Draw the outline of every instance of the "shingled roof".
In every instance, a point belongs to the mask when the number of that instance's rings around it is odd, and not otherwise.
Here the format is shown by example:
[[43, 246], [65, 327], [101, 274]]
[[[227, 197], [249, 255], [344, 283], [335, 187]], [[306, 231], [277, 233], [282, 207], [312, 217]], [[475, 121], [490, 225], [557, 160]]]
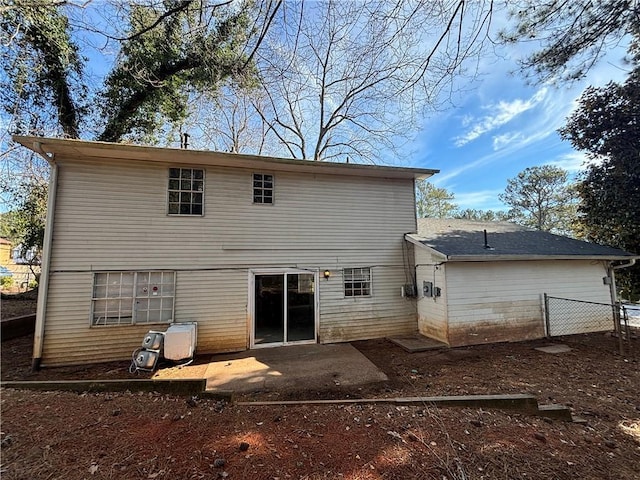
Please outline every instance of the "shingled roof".
[[405, 237], [413, 243], [428, 248], [450, 261], [528, 260], [533, 259], [572, 259], [629, 260], [640, 256], [615, 248], [530, 229], [507, 222], [482, 222], [459, 219], [429, 219], [418, 219], [418, 234], [409, 234]]

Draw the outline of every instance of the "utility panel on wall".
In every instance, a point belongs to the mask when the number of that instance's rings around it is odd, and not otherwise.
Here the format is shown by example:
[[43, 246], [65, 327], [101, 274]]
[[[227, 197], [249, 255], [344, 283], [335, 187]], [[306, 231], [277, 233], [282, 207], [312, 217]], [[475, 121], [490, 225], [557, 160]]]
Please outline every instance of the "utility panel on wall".
[[401, 287], [401, 295], [402, 297], [411, 298], [415, 298], [417, 295], [417, 289], [415, 285], [413, 284], [406, 284]]
[[434, 287], [433, 282], [425, 281], [423, 281], [423, 296], [426, 297], [440, 297], [441, 295], [441, 288], [439, 287]]

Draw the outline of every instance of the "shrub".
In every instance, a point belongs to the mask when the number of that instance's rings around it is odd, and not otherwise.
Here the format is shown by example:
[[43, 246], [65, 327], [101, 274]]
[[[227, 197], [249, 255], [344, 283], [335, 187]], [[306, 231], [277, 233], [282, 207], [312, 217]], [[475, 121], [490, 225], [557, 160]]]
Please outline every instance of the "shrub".
[[12, 277], [8, 276], [3, 276], [1, 277], [0, 278], [0, 286], [4, 289], [8, 289], [13, 286], [14, 281]]

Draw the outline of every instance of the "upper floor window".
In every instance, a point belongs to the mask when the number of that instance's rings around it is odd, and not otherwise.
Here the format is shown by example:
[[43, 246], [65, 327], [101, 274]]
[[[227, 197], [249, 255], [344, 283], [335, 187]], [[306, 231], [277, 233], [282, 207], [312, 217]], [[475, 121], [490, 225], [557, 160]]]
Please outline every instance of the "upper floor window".
[[182, 168], [169, 168], [168, 198], [168, 214], [177, 215], [203, 215], [204, 193], [204, 169]]
[[253, 203], [266, 204], [273, 204], [274, 177], [270, 174], [263, 174], [253, 173]]
[[344, 278], [344, 289], [346, 297], [363, 296], [371, 296], [371, 272], [370, 267], [363, 267], [361, 268], [345, 268], [343, 272]]

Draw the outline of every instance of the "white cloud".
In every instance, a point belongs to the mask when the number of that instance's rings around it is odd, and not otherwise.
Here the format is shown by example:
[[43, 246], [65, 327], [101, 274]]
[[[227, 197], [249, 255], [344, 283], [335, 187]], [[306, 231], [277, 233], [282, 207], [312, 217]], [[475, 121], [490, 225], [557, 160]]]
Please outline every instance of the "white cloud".
[[598, 158], [594, 159], [589, 157], [584, 153], [575, 151], [559, 156], [547, 164], [559, 167], [571, 173], [577, 173], [585, 170], [588, 165], [596, 165], [601, 163], [602, 159]]
[[548, 127], [546, 120], [543, 119], [538, 122], [531, 124], [530, 129], [534, 131], [531, 135], [525, 136], [521, 133], [517, 134], [518, 138], [505, 145], [500, 149], [479, 157], [472, 161], [458, 165], [457, 168], [448, 168], [436, 177], [434, 184], [441, 186], [452, 179], [471, 170], [493, 163], [501, 159], [508, 158], [514, 158], [527, 147], [533, 144], [544, 140], [555, 131], [555, 127]]
[[558, 167], [573, 173], [582, 170], [587, 159], [586, 155], [580, 152], [572, 152], [562, 155], [551, 161], [547, 164]]
[[522, 140], [524, 138], [522, 132], [509, 132], [501, 135], [497, 135], [493, 137], [493, 151], [499, 150], [512, 143], [516, 141]]
[[461, 193], [456, 193], [455, 196], [454, 203], [458, 204], [461, 209], [478, 209], [483, 210], [504, 208], [498, 197], [499, 194], [503, 193], [503, 190], [480, 190], [480, 191]]
[[[524, 112], [534, 107], [544, 100], [547, 92], [547, 87], [543, 87], [527, 100], [517, 99], [510, 102], [501, 101], [496, 104], [483, 107], [483, 109], [494, 111], [489, 115], [485, 116], [477, 120], [470, 130], [464, 134], [455, 138], [455, 145], [459, 147], [464, 145], [493, 130], [509, 122], [514, 118]], [[463, 122], [469, 126], [473, 124], [466, 116]]]

